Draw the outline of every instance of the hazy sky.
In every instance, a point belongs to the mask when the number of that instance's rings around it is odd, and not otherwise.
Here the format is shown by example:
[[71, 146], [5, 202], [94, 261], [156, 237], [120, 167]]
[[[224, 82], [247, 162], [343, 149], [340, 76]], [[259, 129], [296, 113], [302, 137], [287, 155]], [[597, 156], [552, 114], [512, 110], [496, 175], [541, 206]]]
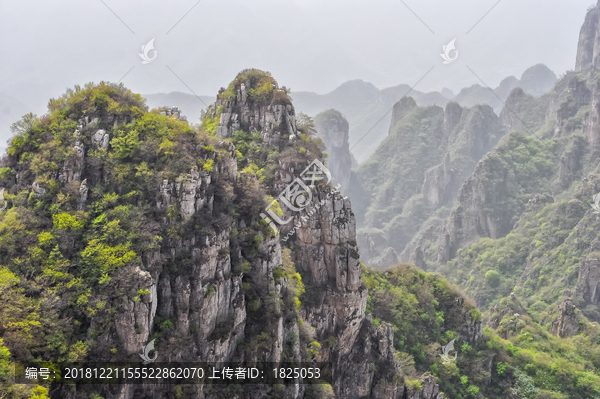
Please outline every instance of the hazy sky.
[[[0, 0], [0, 93], [5, 119], [24, 107], [38, 114], [43, 112], [48, 99], [60, 95], [67, 87], [91, 81], [118, 81], [125, 75], [122, 82], [132, 90], [143, 94], [175, 91], [190, 92], [181, 80], [197, 94], [215, 95], [219, 87], [227, 85], [239, 70], [251, 67], [269, 70], [279, 82], [295, 91], [328, 92], [349, 79], [362, 79], [382, 88], [403, 83], [413, 85], [432, 67], [431, 71], [415, 88], [422, 92], [448, 87], [456, 92], [479, 81], [467, 68], [467, 64], [487, 84], [494, 87], [507, 75], [520, 76], [526, 67], [543, 62], [559, 75], [574, 67], [578, 34], [591, 0], [366, 0], [184, 0], [178, 1], [84, 0]], [[442, 46], [454, 38], [459, 55], [450, 65], [442, 65]], [[142, 46], [153, 38], [157, 55], [153, 62], [143, 65], [138, 55]], [[0, 126], [0, 142], [4, 142], [5, 126]], [[15, 100], [15, 107], [5, 104]]]

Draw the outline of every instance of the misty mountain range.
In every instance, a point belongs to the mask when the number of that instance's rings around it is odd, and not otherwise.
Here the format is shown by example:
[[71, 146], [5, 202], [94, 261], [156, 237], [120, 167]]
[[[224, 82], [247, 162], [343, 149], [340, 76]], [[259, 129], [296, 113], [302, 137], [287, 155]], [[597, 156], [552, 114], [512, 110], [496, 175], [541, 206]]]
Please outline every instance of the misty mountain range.
[[[357, 161], [362, 164], [369, 157], [388, 134], [391, 118], [391, 109], [396, 102], [407, 95], [413, 98], [419, 106], [427, 106], [436, 105], [444, 108], [449, 101], [456, 101], [462, 106], [470, 107], [479, 104], [488, 104], [499, 114], [510, 91], [516, 87], [521, 87], [526, 93], [539, 96], [552, 89], [557, 78], [554, 72], [541, 63], [527, 69], [519, 79], [513, 76], [503, 79], [497, 88], [492, 91], [486, 87], [476, 84], [463, 89], [456, 95], [446, 87], [439, 92], [435, 91], [426, 93], [413, 89], [406, 83], [380, 90], [372, 84], [359, 79], [346, 82], [327, 94], [318, 94], [313, 92], [301, 91], [291, 93], [296, 109], [312, 117], [328, 109], [336, 109], [346, 117], [350, 126], [349, 137], [350, 147], [356, 146], [360, 139], [360, 144], [351, 150]], [[215, 97], [194, 95], [180, 92], [144, 94], [150, 108], [165, 106], [178, 106], [191, 123], [199, 123], [202, 108], [214, 102]]]

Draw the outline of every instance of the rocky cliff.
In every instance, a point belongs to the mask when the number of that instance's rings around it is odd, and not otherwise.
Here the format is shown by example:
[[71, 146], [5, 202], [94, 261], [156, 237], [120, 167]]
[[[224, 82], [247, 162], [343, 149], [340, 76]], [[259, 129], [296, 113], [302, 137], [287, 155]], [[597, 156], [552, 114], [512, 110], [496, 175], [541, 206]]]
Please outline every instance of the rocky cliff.
[[[543, 182], [530, 180], [521, 172], [514, 169], [516, 158], [505, 156], [507, 150], [523, 140], [514, 134], [502, 141], [498, 148], [484, 156], [475, 169], [473, 173], [458, 190], [457, 202], [440, 235], [438, 257], [440, 264], [452, 259], [459, 248], [482, 237], [498, 238], [508, 234], [527, 201], [516, 193], [523, 190], [532, 193], [544, 186], [550, 191], [560, 190], [571, 185], [574, 179], [581, 175], [582, 167], [581, 159], [588, 150], [580, 135], [582, 131], [589, 137], [588, 141], [593, 149], [596, 122], [594, 112], [588, 112], [593, 95], [578, 75], [566, 75], [550, 93], [538, 98], [528, 95], [520, 87], [513, 90], [506, 101], [506, 105], [500, 114], [499, 121], [506, 132], [520, 131], [528, 135], [552, 137], [564, 137], [565, 145], [561, 148], [553, 148], [548, 144], [541, 142], [537, 144], [549, 157], [554, 158], [555, 166], [529, 171], [539, 176], [538, 171], [547, 179]], [[548, 183], [554, 179], [558, 179], [554, 186]]]
[[552, 324], [551, 331], [561, 338], [563, 338], [575, 335], [581, 330], [580, 318], [579, 310], [574, 306], [569, 298], [564, 298], [562, 302], [558, 307], [558, 317]]
[[[258, 131], [266, 143], [273, 144], [280, 138], [282, 134], [293, 135], [297, 134], [295, 112], [285, 87], [279, 88], [275, 81], [264, 82], [265, 86], [257, 87], [252, 75], [243, 78], [239, 77], [233, 82], [227, 90], [223, 88], [219, 91], [216, 102], [207, 113], [219, 120], [216, 130], [217, 137], [225, 138], [234, 136], [236, 130]], [[258, 92], [263, 89], [263, 93]], [[241, 79], [245, 81], [236, 80]]]
[[582, 26], [580, 32], [576, 58], [575, 69], [576, 72], [587, 72], [599, 66], [600, 46], [598, 24], [600, 16], [597, 4], [596, 6], [589, 9]]
[[342, 114], [335, 110], [327, 110], [317, 115], [314, 119], [318, 137], [322, 139], [329, 155], [328, 157], [327, 166], [331, 172], [334, 185], [341, 184], [340, 192], [345, 193], [349, 186], [352, 166], [352, 156], [349, 149], [349, 126], [348, 122]]
[[[417, 249], [420, 239], [432, 226], [441, 214], [435, 214], [440, 208], [450, 205], [462, 184], [474, 169], [476, 164], [497, 142], [503, 133], [499, 120], [489, 105], [478, 105], [471, 108], [463, 108], [455, 102], [448, 103], [442, 114], [437, 107], [425, 109], [416, 106], [414, 100], [406, 98], [396, 104], [393, 110], [392, 120], [395, 124], [390, 131], [385, 150], [381, 148], [371, 160], [360, 167], [357, 172], [358, 179], [357, 188], [353, 187], [350, 195], [360, 195], [359, 191], [368, 195], [365, 220], [359, 220], [361, 227], [358, 238], [363, 258], [368, 264], [379, 267], [391, 266], [398, 260], [417, 260], [413, 255]], [[426, 146], [416, 138], [425, 136], [427, 130], [431, 147]], [[392, 164], [384, 165], [383, 154], [388, 154]], [[406, 167], [395, 174], [390, 171], [399, 166]], [[411, 130], [411, 124], [420, 128]]]
[[[191, 129], [175, 107], [147, 111], [140, 97], [120, 86], [104, 84], [74, 91], [57, 100], [49, 115], [29, 122], [3, 159], [2, 183], [11, 202], [8, 213], [34, 230], [35, 242], [21, 239], [10, 255], [22, 254], [24, 262], [41, 262], [44, 276], [39, 287], [45, 300], [55, 301], [57, 291], [64, 299], [52, 307], [39, 308], [40, 314], [67, 340], [83, 337], [85, 341], [71, 343], [80, 351], [69, 355], [69, 359], [114, 361], [133, 360], [150, 340], [154, 340], [159, 362], [294, 361], [320, 361], [332, 363], [332, 390], [337, 398], [404, 398], [407, 390], [394, 348], [393, 327], [384, 323], [376, 327], [366, 313], [368, 291], [361, 281], [360, 261], [355, 234], [355, 221], [349, 198], [342, 196], [324, 176], [312, 174], [304, 185], [309, 202], [292, 196], [288, 199], [303, 209], [299, 212], [284, 208], [294, 221], [275, 230], [263, 217], [270, 200], [307, 177], [303, 173], [323, 157], [319, 145], [311, 140], [307, 124], [296, 126], [294, 109], [286, 94], [268, 74], [255, 70], [243, 71], [204, 116], [204, 131]], [[294, 398], [327, 396], [327, 387], [296, 385], [283, 388], [268, 386], [240, 388], [233, 397], [251, 398], [282, 394]], [[130, 399], [172, 395], [172, 387], [161, 385], [100, 386], [98, 393], [107, 398]], [[178, 390], [185, 397], [211, 398], [231, 394], [226, 386], [189, 385]], [[18, 332], [3, 334], [10, 349], [23, 358], [38, 352], [35, 348], [18, 346]], [[86, 390], [57, 387], [51, 390], [52, 397], [86, 398]], [[424, 378], [425, 398], [441, 398], [435, 380]], [[64, 356], [65, 346], [55, 348], [51, 356]], [[51, 133], [52, 124], [61, 125], [59, 132]], [[38, 260], [30, 258], [32, 244]], [[8, 261], [12, 271], [21, 267]], [[16, 194], [31, 193], [19, 200]], [[32, 284], [24, 274], [23, 284]], [[35, 216], [30, 206], [40, 210]], [[40, 153], [28, 156], [27, 150]]]
[[[252, 279], [281, 292], [277, 281], [273, 282], [273, 271], [282, 264], [282, 246], [279, 238], [288, 234], [292, 225], [295, 235], [286, 242], [292, 251], [292, 259], [311, 297], [300, 306], [298, 319], [290, 322], [284, 311], [270, 323], [271, 349], [261, 353], [263, 360], [279, 361], [286, 345], [294, 331], [311, 336], [314, 342], [333, 341], [328, 345], [323, 344], [315, 360], [332, 362], [334, 367], [333, 387], [338, 397], [386, 397], [390, 392], [400, 397], [405, 387], [394, 377], [402, 370], [395, 362], [392, 340], [382, 342], [378, 335], [388, 336], [392, 331], [388, 328], [385, 333], [369, 326], [371, 322], [365, 318], [367, 292], [360, 280], [360, 264], [355, 238], [355, 223], [349, 199], [324, 186], [317, 186], [312, 193], [312, 203], [318, 205], [297, 215], [289, 226], [281, 226], [281, 234], [268, 240], [264, 248], [265, 256], [258, 264], [252, 264]], [[303, 132], [297, 130], [294, 109], [291, 103], [277, 104], [278, 93], [285, 100], [284, 90], [274, 89], [273, 100], [268, 104], [261, 98], [253, 98], [252, 91], [256, 86], [251, 77], [244, 81], [239, 77], [233, 87], [237, 92], [236, 97], [226, 100], [222, 90], [212, 110], [221, 112], [216, 134], [220, 137], [231, 137], [239, 130], [259, 133], [266, 148], [283, 148]], [[273, 195], [293, 182], [307, 165], [301, 160], [287, 161], [280, 159], [273, 183]], [[257, 356], [247, 351], [230, 350], [221, 338], [222, 353], [237, 356]], [[241, 315], [225, 331], [236, 331], [251, 322]], [[251, 339], [254, 330], [263, 332], [265, 328], [254, 325], [246, 327], [246, 340]], [[298, 359], [306, 358], [303, 350], [296, 343], [291, 352]], [[370, 365], [377, 365], [386, 363], [390, 371], [377, 371]], [[352, 356], [358, 344], [364, 356]], [[353, 368], [367, 372], [350, 373]], [[217, 289], [216, 298], [224, 296]], [[346, 391], [348, 387], [357, 387], [357, 390]], [[378, 342], [374, 346], [364, 342]], [[243, 301], [237, 302], [243, 310]], [[227, 304], [214, 309], [227, 308]], [[217, 247], [215, 254], [223, 249]], [[302, 389], [296, 395], [302, 396]]]

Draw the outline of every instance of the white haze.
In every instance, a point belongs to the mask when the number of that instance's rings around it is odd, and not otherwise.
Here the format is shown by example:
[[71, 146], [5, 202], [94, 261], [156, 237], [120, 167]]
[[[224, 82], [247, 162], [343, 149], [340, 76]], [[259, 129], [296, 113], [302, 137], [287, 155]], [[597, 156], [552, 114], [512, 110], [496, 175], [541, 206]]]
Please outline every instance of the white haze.
[[[132, 68], [122, 82], [135, 92], [146, 94], [177, 91], [212, 96], [242, 69], [253, 67], [270, 71], [279, 82], [295, 91], [329, 92], [345, 81], [359, 78], [381, 88], [405, 83], [413, 86], [432, 66], [432, 70], [415, 88], [423, 92], [449, 87], [456, 93], [462, 88], [481, 82], [467, 69], [467, 65], [489, 86], [494, 87], [508, 75], [520, 76], [525, 69], [537, 63], [544, 63], [558, 75], [574, 67], [578, 34], [591, 0], [455, 0], [451, 1], [383, 0], [214, 0], [157, 1], [103, 0], [55, 0], [51, 1], [1, 0], [0, 6], [0, 143], [8, 139], [8, 125], [26, 112], [43, 113], [48, 99], [62, 94], [66, 88], [92, 81], [118, 81]], [[459, 57], [453, 64], [443, 65], [439, 56], [442, 46], [455, 37]], [[138, 55], [142, 45], [153, 38], [158, 55], [154, 62], [143, 66]], [[466, 33], [495, 5], [493, 9], [471, 31]], [[409, 10], [407, 6], [427, 25], [429, 29]]]

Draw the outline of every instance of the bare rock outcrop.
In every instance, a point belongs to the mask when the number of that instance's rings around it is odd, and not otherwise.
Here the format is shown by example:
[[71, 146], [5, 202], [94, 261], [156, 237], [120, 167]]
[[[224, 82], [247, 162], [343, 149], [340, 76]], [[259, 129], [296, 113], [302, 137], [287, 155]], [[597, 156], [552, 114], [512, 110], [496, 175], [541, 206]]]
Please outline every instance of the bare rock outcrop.
[[79, 191], [80, 196], [79, 196], [77, 209], [80, 210], [84, 210], [88, 196], [89, 188], [87, 185], [87, 179], [83, 179], [85, 180], [80, 184]]
[[[195, 213], [205, 207], [212, 211], [214, 199], [214, 189], [211, 185], [213, 179], [224, 179], [234, 183], [237, 178], [237, 163], [231, 160], [235, 158], [235, 149], [233, 144], [221, 142], [222, 148], [226, 149], [231, 158], [222, 160], [213, 164], [211, 172], [201, 169], [193, 168], [186, 174], [182, 174], [174, 181], [164, 180], [160, 186], [160, 192], [156, 204], [158, 209], [163, 210], [167, 210], [171, 205], [176, 206], [181, 212], [184, 219], [188, 219]], [[217, 158], [216, 151], [206, 155], [204, 161], [210, 160], [213, 162]]]
[[591, 151], [591, 159], [594, 160], [600, 156], [600, 81], [594, 87], [592, 94], [591, 110], [583, 126], [583, 134], [587, 137]]
[[[424, 214], [429, 217], [437, 207], [450, 204], [469, 175], [474, 171], [478, 161], [490, 150], [495, 146], [499, 139], [504, 133], [501, 127], [499, 119], [489, 105], [479, 105], [469, 108], [462, 108], [454, 102], [449, 102], [446, 107], [444, 114], [443, 130], [447, 138], [447, 149], [439, 164], [425, 171], [421, 189], [421, 193], [429, 208]], [[403, 240], [399, 243], [394, 242], [390, 244], [402, 253], [401, 259], [414, 258], [414, 251], [417, 246], [416, 242], [420, 240], [419, 236], [426, 234], [426, 228], [419, 232], [416, 218], [410, 217], [411, 207], [407, 206], [404, 210], [406, 223], [402, 230], [415, 232], [417, 238], [410, 243]], [[399, 234], [392, 234], [388, 232], [388, 236], [393, 236], [397, 241]]]
[[421, 390], [417, 387], [413, 387], [407, 388], [405, 394], [404, 398], [409, 399], [443, 399], [445, 398], [444, 394], [440, 392], [440, 388], [436, 382], [436, 377], [428, 372], [422, 375], [419, 381], [421, 386]]
[[575, 292], [575, 296], [581, 296], [585, 303], [594, 305], [598, 304], [600, 293], [599, 287], [600, 281], [600, 260], [595, 257], [583, 257], [579, 267], [579, 273]]
[[465, 181], [458, 192], [457, 205], [452, 211], [439, 236], [438, 261], [441, 264], [455, 257], [457, 250], [463, 246], [476, 240], [481, 237], [499, 238], [508, 233], [512, 227], [511, 216], [519, 210], [513, 208], [505, 209], [498, 207], [494, 211], [490, 211], [492, 204], [499, 203], [505, 198], [513, 195], [514, 188], [508, 185], [506, 180], [499, 181], [494, 187], [486, 183], [487, 176], [504, 176], [509, 173], [508, 168], [495, 153], [479, 162], [472, 176]]
[[387, 323], [382, 323], [380, 327], [375, 327], [371, 322], [370, 317], [367, 317], [353, 346], [347, 355], [341, 357], [338, 366], [340, 375], [336, 381], [335, 389], [340, 398], [378, 398], [403, 399], [404, 385], [396, 377], [401, 371], [400, 367], [395, 360], [395, 350], [393, 344], [393, 327]]
[[559, 167], [559, 183], [561, 187], [566, 189], [580, 174], [583, 165], [582, 161], [586, 152], [586, 142], [579, 136], [570, 136], [567, 147], [563, 153]]
[[393, 329], [385, 323], [377, 329], [365, 315], [367, 300], [367, 291], [360, 281], [360, 263], [355, 234], [355, 220], [351, 208], [350, 200], [334, 190], [327, 190], [317, 187], [312, 198], [323, 205], [308, 216], [299, 213], [297, 220], [294, 259], [297, 269], [302, 270], [307, 286], [318, 287], [313, 299], [303, 305], [300, 313], [303, 320], [313, 326], [316, 339], [322, 342], [335, 336], [335, 345], [322, 349], [319, 360], [332, 362], [334, 366], [334, 390], [340, 398], [402, 398], [403, 386], [395, 378], [400, 369], [395, 360], [395, 351], [393, 347]]
[[32, 184], [32, 193], [36, 196], [41, 196], [47, 193], [47, 190], [37, 181]]
[[207, 112], [214, 117], [219, 117], [217, 129], [217, 136], [221, 138], [232, 137], [237, 129], [243, 128], [252, 132], [259, 131], [266, 143], [273, 145], [279, 142], [284, 136], [293, 136], [297, 134], [295, 110], [286, 93], [286, 88], [274, 87], [270, 99], [265, 100], [256, 98], [251, 95], [250, 89], [255, 90], [259, 88], [251, 88], [251, 81], [240, 82], [234, 89], [236, 93], [233, 98], [223, 97], [224, 89], [220, 90], [219, 95], [215, 103]]
[[551, 331], [559, 337], [564, 338], [578, 334], [581, 328], [580, 321], [581, 316], [578, 309], [572, 303], [570, 298], [566, 297], [558, 307], [558, 318], [552, 322]]
[[318, 136], [322, 139], [327, 149], [326, 151], [329, 155], [328, 159], [327, 166], [331, 173], [332, 179], [334, 185], [341, 184], [340, 192], [344, 192], [349, 187], [352, 167], [352, 156], [349, 149], [349, 126], [348, 122], [340, 112], [332, 109], [318, 114], [314, 119]]
[[583, 24], [580, 30], [576, 59], [575, 70], [577, 72], [587, 72], [594, 68], [597, 68], [600, 63], [600, 37], [599, 26], [600, 14], [599, 5], [597, 5], [588, 10]]
[[445, 136], [449, 136], [460, 121], [461, 119], [463, 109], [458, 103], [454, 102], [449, 102], [446, 106], [444, 112], [443, 131]]
[[526, 108], [529, 102], [534, 101], [534, 97], [526, 93], [519, 87], [512, 90], [505, 102], [505, 105], [499, 115], [500, 121], [507, 133], [509, 133], [514, 130], [526, 130], [528, 128], [523, 124], [522, 117], [520, 117]]
[[417, 107], [416, 101], [411, 97], [402, 97], [399, 101], [394, 104], [392, 111], [390, 129], [407, 114], [413, 109]]
[[187, 122], [187, 117], [183, 115], [181, 115], [181, 110], [176, 106], [168, 106], [160, 108], [160, 114], [176, 118], [176, 119]]
[[450, 154], [446, 153], [442, 163], [432, 168], [428, 169], [425, 173], [423, 185], [421, 191], [425, 199], [432, 205], [437, 206], [444, 202], [446, 191], [452, 179], [452, 172], [450, 162]]
[[92, 143], [96, 148], [107, 149], [109, 144], [110, 139], [110, 135], [103, 129], [98, 129], [92, 136]]
[[324, 200], [324, 204], [317, 210], [309, 220], [298, 228], [296, 245], [301, 249], [295, 260], [308, 274], [307, 279], [309, 283], [322, 285], [329, 284], [340, 292], [357, 292], [360, 286], [360, 264], [355, 232], [356, 224], [351, 208], [350, 199], [342, 196], [338, 193], [319, 192], [312, 195], [318, 203]]
[[592, 93], [588, 88], [585, 80], [579, 75], [574, 75], [568, 82], [566, 90], [554, 93], [551, 106], [549, 107], [551, 111], [556, 112], [556, 119], [554, 131], [554, 137], [561, 137], [570, 133], [578, 127], [567, 123], [568, 119], [575, 116], [581, 107], [590, 104], [592, 97]]
[[85, 147], [80, 138], [80, 134], [77, 129], [74, 133], [75, 140], [72, 149], [72, 155], [65, 161], [63, 163], [59, 171], [58, 178], [59, 182], [64, 184], [73, 181], [79, 181], [83, 172], [84, 167]]
[[144, 300], [137, 299], [133, 300], [125, 296], [121, 297], [120, 303], [117, 309], [119, 310], [115, 316], [115, 329], [122, 345], [128, 353], [138, 352], [147, 341], [150, 334], [153, 321], [155, 315], [156, 291], [150, 276], [138, 268], [128, 271], [131, 277], [127, 278], [123, 278], [125, 273], [121, 274], [119, 284], [127, 284], [130, 288], [134, 280], [139, 280], [139, 286], [146, 288], [154, 287]]
[[483, 331], [482, 324], [481, 320], [474, 319], [472, 315], [466, 310], [462, 310], [462, 314], [464, 322], [461, 325], [461, 330], [460, 335], [461, 339], [467, 342], [472, 343], [478, 343], [483, 336]]

